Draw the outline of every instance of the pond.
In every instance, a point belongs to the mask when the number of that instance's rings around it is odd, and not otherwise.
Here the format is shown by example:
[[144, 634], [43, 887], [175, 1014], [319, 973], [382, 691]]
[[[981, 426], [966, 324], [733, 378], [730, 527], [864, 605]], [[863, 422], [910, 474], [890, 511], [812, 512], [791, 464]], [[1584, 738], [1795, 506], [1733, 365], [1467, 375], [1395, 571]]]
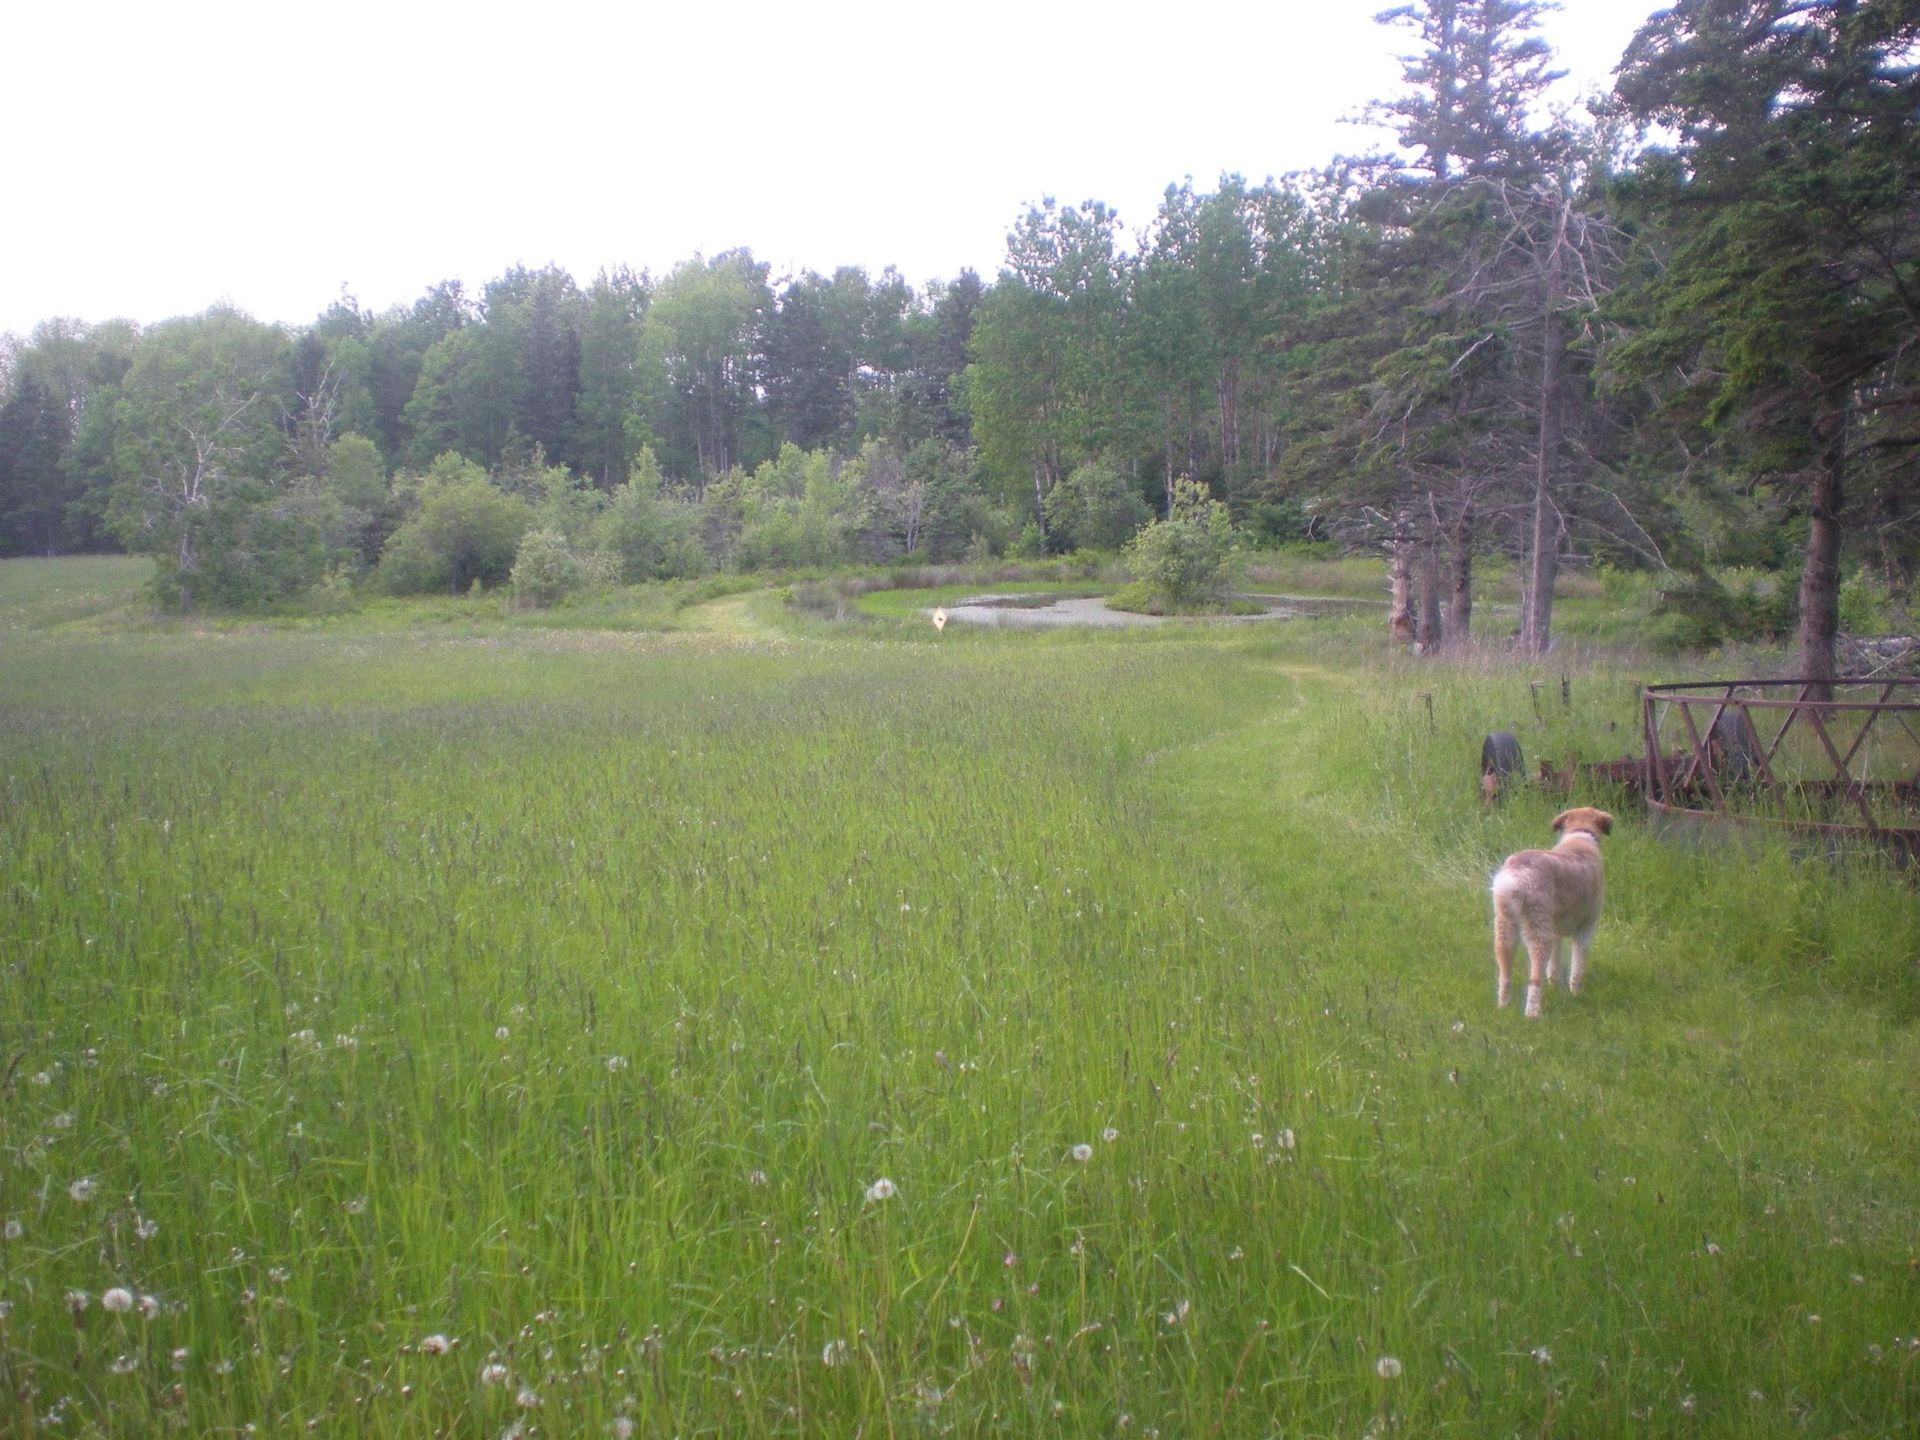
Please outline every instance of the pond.
[[[982, 594], [963, 598], [946, 607], [949, 621], [979, 625], [1021, 627], [1087, 626], [1108, 628], [1162, 625], [1170, 618], [1117, 610], [1108, 605], [1105, 597], [1067, 594]], [[1349, 615], [1379, 608], [1384, 602], [1353, 599], [1246, 593], [1238, 598], [1263, 606], [1259, 613], [1208, 617], [1209, 622], [1238, 623], [1309, 618], [1330, 615]]]

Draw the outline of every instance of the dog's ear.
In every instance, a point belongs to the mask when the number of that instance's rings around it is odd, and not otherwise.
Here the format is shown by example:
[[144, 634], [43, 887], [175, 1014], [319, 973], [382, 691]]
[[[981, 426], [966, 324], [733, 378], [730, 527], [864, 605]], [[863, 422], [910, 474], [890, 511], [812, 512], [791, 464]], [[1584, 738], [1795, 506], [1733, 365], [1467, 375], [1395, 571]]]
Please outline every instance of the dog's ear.
[[1601, 834], [1605, 835], [1610, 834], [1613, 824], [1613, 816], [1607, 812], [1596, 812]]
[[1555, 834], [1560, 833], [1563, 829], [1569, 813], [1564, 811], [1555, 816], [1551, 823], [1551, 829]]

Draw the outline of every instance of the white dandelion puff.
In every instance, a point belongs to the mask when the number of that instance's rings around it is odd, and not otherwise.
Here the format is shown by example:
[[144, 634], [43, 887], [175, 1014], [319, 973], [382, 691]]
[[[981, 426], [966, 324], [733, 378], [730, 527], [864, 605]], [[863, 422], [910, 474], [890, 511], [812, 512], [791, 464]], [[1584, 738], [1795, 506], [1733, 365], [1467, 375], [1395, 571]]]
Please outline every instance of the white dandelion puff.
[[1392, 1380], [1400, 1377], [1403, 1372], [1403, 1366], [1399, 1359], [1390, 1355], [1382, 1355], [1376, 1360], [1375, 1371], [1377, 1376], [1383, 1380]]
[[494, 1033], [494, 1038], [498, 1041], [504, 1042], [510, 1038], [511, 1032], [508, 1026], [502, 1025], [497, 1027]]
[[538, 1408], [542, 1402], [538, 1394], [530, 1387], [522, 1387], [515, 1396], [515, 1403], [520, 1409], [529, 1410]]
[[629, 1061], [623, 1056], [608, 1056], [605, 1063], [607, 1070], [612, 1073], [618, 1073], [628, 1068]]
[[142, 1294], [138, 1297], [137, 1306], [143, 1318], [149, 1320], [157, 1318], [161, 1309], [161, 1303], [158, 1297], [151, 1294]]
[[158, 1223], [145, 1217], [141, 1217], [136, 1220], [135, 1230], [136, 1236], [143, 1241], [152, 1239], [160, 1231]]
[[828, 1342], [823, 1348], [821, 1355], [822, 1366], [832, 1368], [847, 1362], [850, 1356], [850, 1351], [846, 1341], [842, 1339], [836, 1339]]
[[126, 1354], [121, 1354], [108, 1366], [112, 1374], [119, 1375], [131, 1374], [138, 1366], [139, 1362], [136, 1357]]
[[1542, 1367], [1549, 1367], [1553, 1362], [1553, 1356], [1551, 1350], [1545, 1346], [1534, 1347], [1530, 1353], [1533, 1360]]
[[896, 1192], [895, 1184], [889, 1178], [880, 1177], [866, 1188], [865, 1195], [869, 1202], [883, 1202], [893, 1197]]
[[611, 1427], [611, 1433], [615, 1440], [630, 1440], [635, 1433], [635, 1423], [630, 1417], [620, 1416], [613, 1421]]
[[1276, 1142], [1282, 1150], [1291, 1151], [1296, 1148], [1296, 1137], [1294, 1131], [1290, 1128], [1283, 1128], [1276, 1136]]
[[125, 1287], [115, 1286], [104, 1291], [100, 1298], [101, 1307], [110, 1313], [123, 1314], [131, 1311], [135, 1302], [134, 1294]]
[[1085, 1163], [1091, 1160], [1093, 1152], [1092, 1145], [1081, 1143], [1073, 1146], [1071, 1152], [1072, 1157], [1076, 1162]]
[[491, 1361], [483, 1366], [479, 1373], [480, 1382], [484, 1385], [489, 1386], [502, 1384], [507, 1380], [509, 1372], [505, 1365], [496, 1361]]
[[73, 1181], [67, 1189], [71, 1199], [76, 1203], [86, 1203], [91, 1199], [96, 1188], [96, 1182], [87, 1176]]
[[20, 1239], [25, 1231], [22, 1222], [15, 1218], [9, 1218], [4, 1225], [4, 1237], [8, 1242]]
[[419, 1344], [419, 1350], [424, 1354], [435, 1356], [443, 1355], [449, 1352], [452, 1347], [452, 1342], [445, 1334], [435, 1333], [423, 1338]]
[[1189, 1299], [1182, 1299], [1169, 1312], [1164, 1312], [1162, 1317], [1165, 1324], [1170, 1328], [1179, 1326], [1187, 1317], [1191, 1308]]
[[170, 1368], [177, 1373], [185, 1370], [189, 1358], [190, 1350], [186, 1347], [177, 1347], [170, 1352]]
[[1119, 1137], [1119, 1132], [1117, 1128], [1109, 1126], [1103, 1130], [1101, 1139], [1106, 1143], [1114, 1143]]

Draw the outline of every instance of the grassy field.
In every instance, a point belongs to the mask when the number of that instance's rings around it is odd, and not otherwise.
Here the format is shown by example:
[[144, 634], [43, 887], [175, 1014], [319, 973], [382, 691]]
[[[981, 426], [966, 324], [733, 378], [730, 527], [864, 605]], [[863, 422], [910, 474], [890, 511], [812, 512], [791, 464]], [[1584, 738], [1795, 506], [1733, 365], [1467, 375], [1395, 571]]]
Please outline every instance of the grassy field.
[[[1503, 853], [1548, 840], [1546, 796], [1482, 815], [1474, 783], [1480, 736], [1514, 727], [1533, 757], [1631, 749], [1638, 682], [1688, 671], [1574, 645], [1541, 672], [1491, 658], [1428, 666], [1387, 655], [1376, 619], [1105, 633], [933, 632], [897, 598], [855, 623], [792, 615], [771, 595], [609, 601], [628, 623], [554, 628], [477, 601], [273, 625], [155, 623], [133, 601], [139, 566], [94, 560], [0, 566], [0, 1434], [680, 1435], [1897, 1436], [1920, 1424], [1920, 913], [1910, 881], [1883, 869], [1660, 844], [1627, 808], [1608, 848], [1610, 897], [1585, 995], [1550, 992], [1541, 1023], [1494, 1009], [1485, 878]], [[1587, 634], [1631, 633], [1634, 621], [1584, 597]]]

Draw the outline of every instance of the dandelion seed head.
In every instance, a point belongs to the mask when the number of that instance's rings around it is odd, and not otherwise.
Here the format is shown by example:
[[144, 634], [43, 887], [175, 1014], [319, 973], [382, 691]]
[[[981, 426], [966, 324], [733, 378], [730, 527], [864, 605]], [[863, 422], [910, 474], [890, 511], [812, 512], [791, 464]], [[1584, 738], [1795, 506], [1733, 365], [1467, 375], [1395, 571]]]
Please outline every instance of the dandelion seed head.
[[538, 1408], [542, 1403], [538, 1394], [530, 1387], [523, 1387], [516, 1393], [515, 1402], [518, 1407], [524, 1410], [530, 1410]]
[[143, 1241], [152, 1239], [160, 1231], [158, 1223], [145, 1217], [141, 1217], [136, 1221], [135, 1230], [136, 1236]]
[[510, 1038], [511, 1034], [510, 1028], [504, 1025], [497, 1027], [494, 1033], [494, 1038], [498, 1041], [504, 1042]]
[[615, 1440], [630, 1440], [635, 1433], [635, 1422], [629, 1416], [620, 1416], [613, 1421], [611, 1427], [611, 1433]]
[[452, 1343], [446, 1335], [439, 1333], [433, 1333], [423, 1338], [418, 1345], [422, 1354], [437, 1356], [447, 1354], [452, 1347]]
[[884, 1176], [878, 1178], [866, 1188], [865, 1194], [867, 1201], [876, 1203], [883, 1202], [893, 1197], [897, 1191], [893, 1181]]
[[1403, 1366], [1399, 1359], [1390, 1355], [1382, 1355], [1377, 1359], [1375, 1367], [1376, 1375], [1383, 1380], [1392, 1380], [1400, 1377], [1403, 1372]]
[[827, 1368], [833, 1368], [844, 1363], [849, 1359], [850, 1351], [846, 1341], [841, 1338], [827, 1342], [823, 1347], [821, 1357], [821, 1364]]
[[629, 1062], [624, 1056], [607, 1056], [606, 1067], [610, 1073], [618, 1073], [628, 1068]]
[[112, 1374], [119, 1375], [131, 1374], [139, 1366], [137, 1358], [128, 1354], [121, 1354], [108, 1366]]
[[1114, 1127], [1109, 1126], [1103, 1130], [1101, 1139], [1106, 1143], [1114, 1143], [1119, 1137], [1119, 1131]]
[[52, 1083], [52, 1078], [50, 1072], [42, 1071], [32, 1075], [30, 1083], [37, 1087], [49, 1087]]
[[91, 1199], [97, 1187], [95, 1181], [87, 1177], [74, 1180], [67, 1189], [71, 1199], [76, 1203], [86, 1203]]
[[142, 1294], [138, 1297], [137, 1306], [143, 1318], [149, 1320], [157, 1318], [161, 1309], [161, 1303], [158, 1297], [151, 1294]]
[[102, 1308], [110, 1313], [121, 1314], [129, 1312], [133, 1307], [135, 1300], [133, 1293], [126, 1288], [117, 1286], [108, 1289], [101, 1294], [100, 1301]]
[[491, 1361], [482, 1367], [479, 1373], [480, 1383], [489, 1386], [502, 1384], [507, 1380], [509, 1372], [505, 1365], [496, 1361]]
[[768, 1185], [768, 1178], [765, 1171], [760, 1169], [755, 1169], [749, 1172], [747, 1179], [750, 1186], [761, 1187]]
[[1072, 1157], [1076, 1162], [1085, 1163], [1090, 1161], [1093, 1153], [1092, 1146], [1085, 1143], [1080, 1143], [1073, 1146], [1071, 1152]]
[[1191, 1308], [1189, 1300], [1183, 1298], [1169, 1312], [1164, 1312], [1162, 1317], [1165, 1324], [1170, 1328], [1179, 1326], [1187, 1317]]
[[1551, 1350], [1545, 1346], [1534, 1347], [1530, 1354], [1534, 1361], [1543, 1367], [1551, 1366], [1553, 1362], [1553, 1356]]
[[20, 1239], [25, 1231], [22, 1222], [15, 1218], [10, 1218], [5, 1221], [3, 1233], [6, 1240], [11, 1241]]

